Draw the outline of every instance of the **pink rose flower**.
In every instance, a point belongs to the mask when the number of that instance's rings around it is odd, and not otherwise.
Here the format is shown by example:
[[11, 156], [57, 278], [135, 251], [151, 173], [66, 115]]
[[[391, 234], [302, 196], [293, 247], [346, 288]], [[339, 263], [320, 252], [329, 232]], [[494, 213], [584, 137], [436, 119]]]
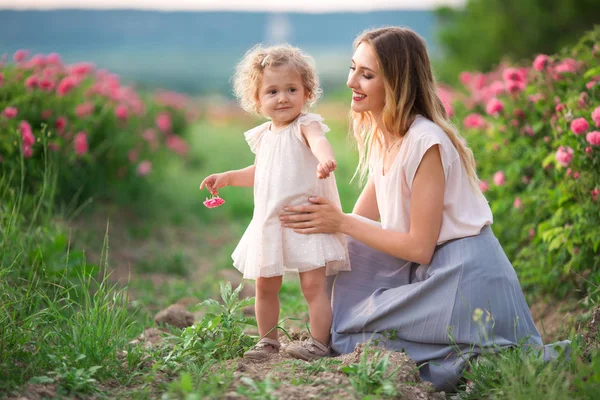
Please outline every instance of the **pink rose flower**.
[[68, 76], [64, 78], [63, 78], [59, 84], [57, 88], [57, 93], [59, 96], [63, 96], [67, 94], [74, 88], [79, 84], [79, 79], [78, 79], [74, 76]]
[[115, 116], [120, 119], [120, 120], [125, 121], [128, 119], [128, 107], [123, 104], [119, 104], [115, 109]]
[[577, 135], [583, 134], [584, 133], [588, 130], [589, 126], [589, 124], [585, 118], [578, 118], [571, 121], [571, 123], [570, 128], [573, 133]]
[[3, 110], [3, 114], [5, 118], [10, 119], [15, 118], [18, 114], [18, 109], [14, 107], [7, 107]]
[[600, 131], [591, 131], [593, 132], [589, 132], [586, 136], [586, 141], [592, 145], [595, 146], [600, 146]]
[[483, 180], [482, 179], [479, 183], [480, 190], [484, 193], [489, 190], [489, 185], [487, 181]]
[[596, 186], [591, 192], [592, 199], [593, 201], [597, 201], [600, 196], [600, 191]]
[[27, 50], [22, 49], [16, 51], [13, 56], [13, 60], [17, 63], [19, 63], [23, 61], [28, 57], [29, 53]]
[[543, 71], [546, 66], [548, 62], [548, 56], [543, 54], [539, 54], [535, 59], [533, 63], [533, 68], [538, 71]]
[[520, 92], [524, 90], [526, 85], [524, 81], [520, 81], [512, 80], [506, 82], [506, 91], [512, 93], [516, 93]]
[[576, 180], [579, 178], [580, 174], [579, 172], [574, 172], [573, 174], [573, 178]]
[[514, 81], [525, 82], [525, 75], [523, 71], [519, 69], [515, 68], [507, 68], [502, 71], [502, 77], [505, 82]]
[[493, 177], [494, 184], [498, 186], [502, 186], [505, 182], [505, 175], [503, 171], [499, 171], [495, 173]]
[[41, 114], [41, 118], [45, 120], [49, 119], [53, 114], [53, 111], [51, 110], [43, 110]]
[[35, 144], [35, 137], [33, 134], [30, 124], [26, 121], [21, 121], [20, 126], [20, 130], [22, 138], [23, 145], [31, 147]]
[[596, 127], [600, 127], [600, 106], [599, 106], [595, 108], [591, 115], [592, 119], [594, 122]]
[[182, 155], [188, 154], [187, 153], [189, 149], [187, 143], [181, 138], [175, 135], [169, 135], [166, 140], [166, 146], [173, 151], [178, 154], [184, 156]]
[[68, 72], [73, 75], [80, 76], [78, 77], [83, 77], [89, 73], [94, 70], [94, 64], [87, 62], [83, 62], [75, 64], [74, 64], [68, 67]]
[[459, 75], [459, 79], [461, 83], [465, 86], [466, 86], [471, 82], [472, 76], [470, 72], [461, 72]]
[[555, 155], [556, 159], [563, 167], [567, 167], [570, 163], [573, 157], [574, 152], [572, 148], [560, 146]]
[[168, 133], [171, 130], [172, 126], [171, 117], [169, 113], [167, 112], [162, 112], [157, 116], [156, 120], [156, 124], [159, 129], [164, 133]]
[[592, 153], [592, 149], [591, 146], [586, 146], [585, 150], [586, 154], [590, 154]]
[[132, 164], [136, 162], [138, 158], [138, 154], [136, 150], [134, 149], [133, 149], [128, 152], [128, 159]]
[[[0, 72], [0, 87], [2, 86], [4, 79], [4, 74]], [[0, 68], [2, 67], [0, 64]]]
[[58, 133], [62, 133], [64, 130], [67, 124], [67, 119], [64, 117], [58, 117], [55, 123], [55, 128], [56, 128]]
[[26, 88], [31, 89], [33, 89], [37, 87], [38, 83], [38, 79], [36, 75], [31, 75], [26, 79], [25, 84]]
[[75, 153], [80, 156], [85, 155], [88, 151], [88, 147], [87, 134], [84, 132], [80, 132], [75, 135], [73, 142]]
[[504, 107], [503, 103], [499, 100], [496, 98], [492, 98], [487, 104], [486, 109], [486, 113], [489, 115], [497, 116], [503, 111]]
[[57, 65], [61, 65], [62, 63], [62, 61], [60, 55], [57, 53], [49, 53], [46, 58], [46, 62], [49, 64]]
[[556, 105], [555, 109], [557, 113], [562, 111], [564, 109], [564, 105], [561, 103], [560, 103]]
[[75, 112], [78, 117], [81, 118], [87, 117], [93, 113], [95, 107], [93, 103], [90, 102], [86, 102], [81, 104], [76, 107]]
[[484, 128], [486, 125], [486, 121], [480, 114], [474, 113], [467, 115], [463, 121], [465, 128], [470, 129], [475, 129]]
[[32, 156], [33, 152], [32, 146], [29, 146], [23, 145], [22, 152], [25, 158], [29, 158]]
[[38, 87], [42, 90], [48, 92], [52, 91], [54, 89], [55, 85], [55, 84], [52, 80], [48, 79], [42, 79], [42, 80], [38, 82]]
[[518, 209], [522, 208], [522, 200], [518, 197], [516, 197], [513, 203], [514, 208]]
[[137, 175], [140, 176], [146, 176], [151, 172], [152, 166], [151, 162], [147, 160], [143, 160], [145, 161], [140, 162], [136, 170]]
[[208, 208], [215, 208], [220, 206], [226, 202], [221, 198], [219, 196], [215, 196], [210, 199], [206, 198], [206, 200], [202, 203]]

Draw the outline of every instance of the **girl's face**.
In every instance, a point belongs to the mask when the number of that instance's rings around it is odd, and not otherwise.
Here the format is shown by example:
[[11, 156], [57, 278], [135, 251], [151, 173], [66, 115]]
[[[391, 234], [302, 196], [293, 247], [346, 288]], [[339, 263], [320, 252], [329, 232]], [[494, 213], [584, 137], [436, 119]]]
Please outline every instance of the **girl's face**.
[[375, 115], [380, 115], [385, 104], [385, 97], [384, 78], [379, 70], [377, 60], [376, 54], [371, 45], [364, 43], [360, 43], [354, 53], [347, 82], [347, 86], [352, 90], [352, 100], [351, 107], [354, 112], [362, 113], [367, 111], [371, 112]]
[[302, 78], [298, 72], [286, 65], [282, 65], [277, 67], [268, 68], [263, 71], [262, 81], [258, 93], [258, 100], [263, 114], [272, 120], [275, 126], [288, 124], [295, 120], [301, 112], [307, 97], [306, 91], [303, 85]]

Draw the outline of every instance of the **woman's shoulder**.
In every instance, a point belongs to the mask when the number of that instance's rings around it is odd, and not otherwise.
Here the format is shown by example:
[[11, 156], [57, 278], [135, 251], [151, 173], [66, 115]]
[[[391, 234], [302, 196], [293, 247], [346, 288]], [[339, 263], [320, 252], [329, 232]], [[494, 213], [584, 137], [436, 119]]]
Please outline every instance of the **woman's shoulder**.
[[410, 127], [408, 133], [407, 139], [412, 142], [415, 142], [422, 138], [426, 137], [432, 139], [436, 138], [439, 139], [448, 139], [447, 135], [439, 125], [425, 117], [418, 115], [413, 122]]

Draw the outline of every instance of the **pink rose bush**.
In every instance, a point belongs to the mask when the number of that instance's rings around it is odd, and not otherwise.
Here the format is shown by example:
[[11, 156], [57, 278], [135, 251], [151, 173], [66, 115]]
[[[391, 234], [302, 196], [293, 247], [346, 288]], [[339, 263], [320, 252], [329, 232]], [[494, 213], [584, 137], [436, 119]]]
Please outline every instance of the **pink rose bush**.
[[502, 64], [495, 70], [487, 73], [466, 70], [459, 77], [463, 92], [456, 90], [452, 106], [455, 114], [454, 123], [463, 125], [461, 131], [475, 154], [480, 182], [479, 187], [488, 200], [494, 214], [494, 230], [525, 285], [552, 292], [566, 294], [574, 285], [584, 294], [594, 289], [582, 282], [575, 273], [584, 274], [594, 281], [600, 280], [600, 129], [600, 71], [600, 52], [595, 50], [594, 43], [600, 43], [600, 28], [586, 35], [573, 51], [567, 49], [560, 55], [534, 54], [531, 64], [522, 66]]
[[[31, 171], [43, 171], [45, 146], [60, 169], [57, 191], [68, 198], [74, 194], [68, 190], [79, 190], [69, 181], [76, 170], [79, 182], [87, 173], [95, 179], [86, 189], [90, 194], [109, 186], [110, 181], [127, 179], [133, 182], [151, 173], [154, 159], [167, 154], [173, 158], [187, 155], [188, 144], [182, 136], [193, 112], [189, 98], [179, 93], [161, 91], [153, 96], [139, 93], [132, 87], [123, 84], [118, 76], [87, 62], [66, 65], [57, 53], [30, 55], [27, 50], [18, 50], [12, 57], [13, 63], [0, 63], [0, 165], [0, 173], [17, 168], [24, 157], [27, 167], [37, 164], [40, 168], [30, 168]], [[129, 163], [128, 155], [133, 150], [143, 162]], [[33, 188], [35, 179], [42, 179], [32, 172], [28, 178]], [[42, 104], [44, 107], [31, 107], [32, 102]]]

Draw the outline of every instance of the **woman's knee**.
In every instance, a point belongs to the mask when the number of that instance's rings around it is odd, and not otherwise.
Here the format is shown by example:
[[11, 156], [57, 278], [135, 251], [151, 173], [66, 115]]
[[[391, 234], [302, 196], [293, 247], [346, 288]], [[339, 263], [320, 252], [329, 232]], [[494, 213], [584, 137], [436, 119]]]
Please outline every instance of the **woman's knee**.
[[256, 295], [270, 296], [277, 295], [280, 290], [282, 282], [282, 276], [266, 278], [258, 278], [256, 281]]

